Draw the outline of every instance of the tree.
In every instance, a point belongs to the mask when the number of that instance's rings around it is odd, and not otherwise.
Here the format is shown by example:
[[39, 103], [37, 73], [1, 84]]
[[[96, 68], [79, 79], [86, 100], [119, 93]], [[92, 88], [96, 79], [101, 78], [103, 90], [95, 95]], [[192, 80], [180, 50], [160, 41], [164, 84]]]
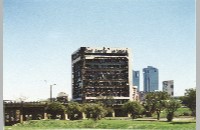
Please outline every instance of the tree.
[[15, 101], [20, 102], [25, 102], [28, 98], [28, 97], [21, 95], [19, 95], [21, 96], [16, 99], [15, 100]]
[[64, 115], [65, 111], [66, 111], [66, 107], [59, 102], [53, 102], [49, 104], [48, 105], [46, 110], [48, 114], [51, 114], [51, 118], [54, 119], [56, 119], [56, 115], [61, 114], [59, 115]]
[[102, 105], [107, 112], [107, 114], [111, 114], [114, 110], [113, 109], [114, 103], [115, 105], [115, 100], [113, 96], [98, 96], [96, 102], [98, 104]]
[[141, 114], [144, 109], [143, 107], [139, 102], [135, 101], [129, 101], [125, 103], [122, 107], [123, 110], [128, 113], [131, 114], [132, 119], [138, 118], [136, 117]]
[[80, 116], [82, 112], [81, 104], [80, 104], [76, 102], [69, 102], [67, 105], [67, 113], [70, 120], [80, 119], [82, 117]]
[[146, 114], [147, 112], [148, 116], [152, 116], [152, 115], [155, 111], [157, 115], [157, 120], [161, 119], [160, 118], [160, 114], [161, 112], [165, 107], [165, 101], [169, 99], [170, 97], [170, 95], [166, 92], [148, 92], [150, 93], [146, 93], [148, 94], [146, 95], [144, 104], [143, 104], [146, 110]]
[[166, 103], [166, 107], [167, 117], [166, 117], [169, 122], [173, 120], [174, 114], [174, 113], [177, 109], [181, 107], [181, 103], [180, 100], [170, 99], [172, 100], [168, 100]]
[[195, 118], [196, 116], [196, 89], [190, 88], [192, 89], [186, 89], [185, 96], [184, 95], [181, 99], [186, 106], [192, 111], [192, 114]]
[[90, 118], [91, 118], [96, 121], [96, 120], [100, 120], [101, 118], [105, 117], [106, 113], [107, 115], [107, 109], [106, 111], [105, 107], [100, 104], [94, 103], [85, 103], [84, 106], [84, 110], [83, 110], [89, 119]]

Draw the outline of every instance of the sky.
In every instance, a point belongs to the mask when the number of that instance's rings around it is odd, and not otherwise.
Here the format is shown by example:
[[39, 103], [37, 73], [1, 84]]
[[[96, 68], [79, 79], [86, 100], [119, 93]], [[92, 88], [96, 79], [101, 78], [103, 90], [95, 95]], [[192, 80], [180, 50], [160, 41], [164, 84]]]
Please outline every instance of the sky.
[[71, 54], [80, 47], [121, 47], [130, 48], [132, 52], [132, 69], [140, 71], [140, 87], [143, 91], [143, 75], [142, 69], [148, 66], [152, 66], [159, 69], [159, 90], [162, 90], [162, 81], [169, 80], [174, 80], [174, 91], [175, 96], [179, 96], [184, 95], [185, 89], [196, 87], [196, 41], [195, 4], [195, 0], [80, 0], [76, 1], [72, 0], [4, 0], [4, 4], [3, 13], [4, 17], [3, 22], [3, 100], [15, 100], [21, 97], [25, 97], [29, 100], [40, 100], [49, 98], [50, 84], [56, 84], [53, 88], [53, 97], [56, 97], [59, 92], [66, 92], [71, 98]]

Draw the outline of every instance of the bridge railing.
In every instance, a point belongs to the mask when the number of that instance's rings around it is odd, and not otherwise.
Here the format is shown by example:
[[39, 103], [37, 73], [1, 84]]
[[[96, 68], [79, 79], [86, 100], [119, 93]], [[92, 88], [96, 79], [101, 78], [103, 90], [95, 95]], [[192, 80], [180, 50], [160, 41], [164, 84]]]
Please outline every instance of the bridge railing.
[[26, 107], [30, 106], [34, 106], [32, 107], [37, 106], [46, 106], [47, 103], [41, 102], [19, 102], [12, 101], [8, 102], [4, 102], [4, 107], [18, 107], [23, 105], [24, 107], [28, 106]]

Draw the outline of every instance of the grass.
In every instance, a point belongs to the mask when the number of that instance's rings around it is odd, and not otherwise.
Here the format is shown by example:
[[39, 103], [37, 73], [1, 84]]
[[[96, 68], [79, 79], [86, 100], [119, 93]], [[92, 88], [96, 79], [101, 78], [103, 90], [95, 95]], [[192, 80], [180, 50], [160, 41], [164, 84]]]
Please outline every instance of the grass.
[[[188, 113], [190, 116], [192, 112], [191, 111], [189, 108], [178, 108], [176, 112], [174, 113], [174, 117], [179, 117], [184, 116], [184, 113]], [[167, 116], [165, 109], [162, 113], [161, 111], [160, 117], [162, 118], [166, 118], [166, 114]], [[157, 118], [157, 114], [155, 112], [153, 115], [154, 118]]]
[[184, 115], [184, 113], [188, 113], [190, 116], [192, 114], [191, 110], [188, 108], [180, 108], [174, 113], [177, 114], [180, 116]]
[[88, 120], [78, 120], [72, 121], [68, 120], [34, 120], [26, 122], [25, 122], [22, 124], [18, 124], [14, 126], [7, 126], [6, 125], [5, 130], [43, 130], [41, 129], [50, 130], [69, 129], [80, 129], [84, 128], [97, 129], [153, 129], [178, 130], [176, 129], [183, 130], [195, 130], [196, 126], [196, 121], [194, 120], [182, 120], [170, 122], [163, 121], [149, 120], [142, 120], [144, 119], [136, 120], [130, 120], [132, 119], [127, 120], [123, 120], [117, 119], [118, 120], [108, 119], [103, 119], [98, 121]]

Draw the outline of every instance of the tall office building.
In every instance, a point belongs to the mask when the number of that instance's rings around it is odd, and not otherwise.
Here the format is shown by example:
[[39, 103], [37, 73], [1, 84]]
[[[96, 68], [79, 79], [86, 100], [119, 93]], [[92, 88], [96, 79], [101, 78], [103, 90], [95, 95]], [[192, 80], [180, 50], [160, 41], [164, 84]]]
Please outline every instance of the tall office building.
[[163, 81], [162, 86], [163, 84], [163, 91], [168, 93], [170, 96], [174, 96], [174, 81], [173, 80], [169, 80], [167, 81]]
[[143, 69], [143, 74], [144, 82], [143, 86], [144, 84], [144, 92], [151, 92], [155, 91], [159, 89], [159, 79], [158, 74], [159, 76], [158, 69], [151, 66], [147, 66], [149, 67]]
[[140, 72], [138, 71], [133, 71], [133, 86], [137, 86], [137, 91], [140, 91]]
[[104, 47], [100, 48], [82, 47], [72, 54], [72, 96], [73, 100], [80, 102], [92, 102], [100, 97], [112, 96], [116, 104], [121, 104], [129, 100], [132, 100], [132, 71], [130, 62], [131, 56], [130, 50], [127, 48], [106, 48]]

